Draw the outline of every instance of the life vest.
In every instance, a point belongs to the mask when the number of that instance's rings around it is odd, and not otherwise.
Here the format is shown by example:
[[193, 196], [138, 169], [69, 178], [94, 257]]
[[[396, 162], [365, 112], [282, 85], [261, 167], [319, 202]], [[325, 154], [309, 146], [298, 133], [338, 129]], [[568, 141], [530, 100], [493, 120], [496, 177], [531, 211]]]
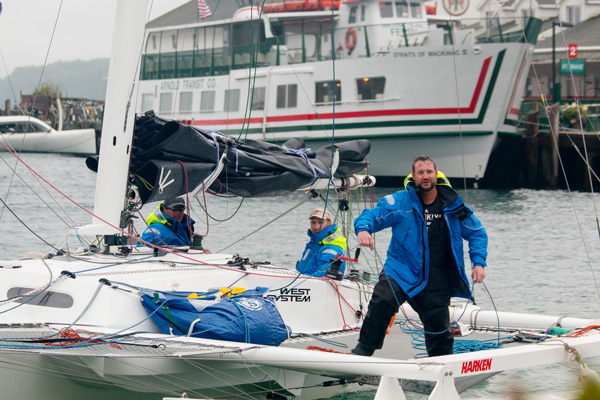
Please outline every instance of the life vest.
[[347, 240], [342, 234], [341, 230], [338, 227], [335, 232], [332, 234], [321, 240], [318, 244], [323, 245], [334, 245], [338, 246], [344, 250], [346, 249], [346, 246]]
[[146, 221], [148, 226], [149, 226], [154, 223], [159, 223], [165, 225], [171, 225], [166, 216], [162, 213], [161, 209], [163, 205], [164, 204], [160, 204], [157, 209], [156, 209], [148, 216]]

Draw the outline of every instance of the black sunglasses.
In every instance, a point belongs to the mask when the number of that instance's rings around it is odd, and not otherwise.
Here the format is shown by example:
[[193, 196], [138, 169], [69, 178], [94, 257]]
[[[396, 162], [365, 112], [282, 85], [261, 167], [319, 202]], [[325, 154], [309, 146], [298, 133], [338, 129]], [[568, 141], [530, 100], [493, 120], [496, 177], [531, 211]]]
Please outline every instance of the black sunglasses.
[[185, 206], [175, 206], [174, 207], [170, 207], [168, 208], [172, 211], [183, 211], [185, 210]]

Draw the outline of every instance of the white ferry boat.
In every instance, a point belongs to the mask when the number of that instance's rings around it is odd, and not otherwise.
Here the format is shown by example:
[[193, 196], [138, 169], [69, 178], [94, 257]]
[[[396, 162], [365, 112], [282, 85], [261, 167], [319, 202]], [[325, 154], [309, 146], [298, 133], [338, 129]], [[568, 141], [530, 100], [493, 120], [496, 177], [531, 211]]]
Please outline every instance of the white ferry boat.
[[249, 5], [239, 8], [230, 18], [187, 24], [147, 28], [138, 96], [138, 112], [154, 110], [157, 115], [233, 136], [282, 143], [293, 137], [304, 139], [307, 148], [317, 148], [327, 142], [366, 138], [372, 142], [369, 174], [379, 177], [405, 176], [410, 172], [413, 156], [426, 153], [442, 165], [448, 177], [478, 179], [484, 176], [490, 155], [501, 134], [515, 134], [521, 100], [530, 63], [527, 50], [534, 45], [542, 22], [533, 18], [518, 35], [495, 37], [488, 32], [481, 33], [462, 28], [459, 20], [431, 19], [423, 1], [325, 0], [304, 0], [265, 4], [262, 9]]

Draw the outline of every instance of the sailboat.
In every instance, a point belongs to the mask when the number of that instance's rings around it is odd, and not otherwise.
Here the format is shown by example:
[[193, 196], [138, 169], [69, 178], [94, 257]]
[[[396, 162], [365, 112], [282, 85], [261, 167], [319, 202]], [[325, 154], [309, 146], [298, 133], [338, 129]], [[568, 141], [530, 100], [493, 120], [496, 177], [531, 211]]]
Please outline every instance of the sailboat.
[[[453, 303], [451, 317], [467, 326], [457, 325], [460, 334], [481, 339], [497, 338], [502, 330], [515, 338], [501, 348], [442, 357], [415, 359], [409, 336], [394, 328], [382, 352], [371, 358], [343, 354], [355, 343], [373, 282], [361, 273], [314, 278], [261, 261], [228, 254], [208, 253], [194, 244], [182, 249], [164, 249], [137, 240], [128, 233], [132, 212], [145, 202], [160, 201], [167, 197], [223, 187], [226, 192], [243, 196], [278, 195], [297, 188], [312, 189], [373, 185], [372, 179], [354, 173], [363, 168], [367, 143], [357, 143], [354, 149], [336, 145], [311, 155], [290, 144], [284, 147], [234, 139], [157, 117], [152, 113], [135, 118], [134, 84], [139, 64], [133, 55], [142, 46], [146, 0], [123, 0], [118, 3], [100, 155], [87, 163], [98, 172], [92, 223], [72, 230], [77, 237], [92, 237], [80, 250], [58, 251], [48, 256], [1, 260], [0, 291], [6, 297], [0, 304], [0, 358], [3, 368], [0, 380], [5, 397], [62, 399], [69, 398], [126, 398], [130, 399], [193, 398], [323, 398], [354, 390], [377, 389], [377, 399], [404, 398], [404, 390], [429, 391], [431, 399], [457, 399], [461, 391], [491, 374], [511, 369], [565, 361], [575, 355], [584, 367], [583, 359], [600, 355], [597, 322], [587, 319], [493, 312], [468, 303]], [[202, 337], [209, 328], [201, 328], [205, 314], [199, 314], [184, 327], [173, 315], [176, 304], [198, 309], [203, 301], [240, 311], [225, 328], [224, 337]], [[257, 309], [269, 309], [275, 326], [252, 320]], [[546, 331], [553, 327], [570, 335], [547, 340]], [[240, 320], [242, 339], [226, 336]], [[397, 321], [417, 319], [409, 308]], [[200, 155], [209, 159], [197, 159], [193, 146], [204, 149]], [[158, 316], [170, 321], [159, 327]]]

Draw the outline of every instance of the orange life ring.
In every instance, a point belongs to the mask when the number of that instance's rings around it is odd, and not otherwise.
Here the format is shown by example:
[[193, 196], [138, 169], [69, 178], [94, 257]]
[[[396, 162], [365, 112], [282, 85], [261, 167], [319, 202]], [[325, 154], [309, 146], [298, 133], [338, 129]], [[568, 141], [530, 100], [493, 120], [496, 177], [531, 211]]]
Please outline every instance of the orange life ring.
[[345, 43], [348, 50], [352, 50], [355, 46], [356, 45], [357, 37], [356, 31], [352, 28], [348, 28], [348, 29], [345, 35]]

